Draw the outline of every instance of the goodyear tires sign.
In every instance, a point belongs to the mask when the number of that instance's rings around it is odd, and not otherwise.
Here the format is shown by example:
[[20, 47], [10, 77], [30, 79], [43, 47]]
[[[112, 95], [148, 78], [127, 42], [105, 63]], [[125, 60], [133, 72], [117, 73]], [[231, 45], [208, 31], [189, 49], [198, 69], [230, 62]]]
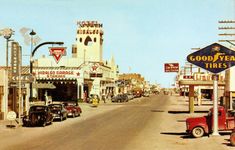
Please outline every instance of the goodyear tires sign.
[[187, 61], [195, 65], [213, 73], [218, 73], [223, 71], [235, 65], [235, 51], [232, 50], [217, 43], [215, 43], [208, 46], [187, 56]]

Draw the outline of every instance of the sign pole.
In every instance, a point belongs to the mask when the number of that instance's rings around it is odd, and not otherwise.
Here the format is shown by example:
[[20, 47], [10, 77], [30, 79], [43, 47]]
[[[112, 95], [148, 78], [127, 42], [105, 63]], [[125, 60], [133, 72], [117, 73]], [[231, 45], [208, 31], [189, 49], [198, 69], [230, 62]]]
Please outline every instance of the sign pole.
[[218, 76], [219, 75], [215, 74], [213, 76], [213, 98], [214, 96], [213, 103], [213, 131], [212, 135], [214, 136], [218, 136], [219, 135], [218, 128]]

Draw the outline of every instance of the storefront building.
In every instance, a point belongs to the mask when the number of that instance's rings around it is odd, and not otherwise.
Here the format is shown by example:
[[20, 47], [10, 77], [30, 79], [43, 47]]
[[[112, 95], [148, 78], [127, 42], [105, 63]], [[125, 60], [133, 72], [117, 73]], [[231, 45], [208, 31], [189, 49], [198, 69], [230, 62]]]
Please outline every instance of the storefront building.
[[[72, 56], [59, 56], [60, 52], [56, 55], [56, 57], [60, 61], [56, 60], [55, 61], [55, 55], [49, 54], [52, 56], [43, 56], [39, 58], [34, 61], [33, 73], [35, 76], [35, 87], [37, 87], [33, 89], [33, 96], [39, 100], [46, 101], [51, 98], [54, 101], [64, 101], [79, 100], [83, 100], [91, 94], [95, 94], [99, 96], [103, 95], [114, 94], [116, 89], [115, 88], [115, 80], [117, 80], [118, 74], [118, 67], [115, 63], [113, 55], [109, 61], [103, 60], [103, 32], [102, 25], [96, 21], [81, 21], [83, 22], [78, 22], [78, 26], [76, 40], [72, 47]], [[37, 88], [38, 84], [45, 85], [45, 87]]]

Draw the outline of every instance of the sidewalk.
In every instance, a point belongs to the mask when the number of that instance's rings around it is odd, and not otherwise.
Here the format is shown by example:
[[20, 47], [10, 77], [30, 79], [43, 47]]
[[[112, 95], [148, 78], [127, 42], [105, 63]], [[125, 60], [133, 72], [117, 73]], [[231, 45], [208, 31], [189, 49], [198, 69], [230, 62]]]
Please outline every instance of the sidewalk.
[[168, 108], [168, 113], [165, 121], [164, 122], [169, 125], [167, 125], [163, 130], [161, 133], [162, 134], [161, 138], [163, 138], [164, 142], [169, 141], [164, 144], [167, 144], [168, 142], [168, 146], [164, 146], [161, 148], [166, 149], [184, 150], [188, 149], [195, 150], [201, 149], [199, 150], [206, 150], [210, 149], [217, 150], [232, 150], [235, 148], [230, 145], [229, 137], [230, 139], [230, 133], [232, 132], [222, 132], [221, 131], [220, 136], [204, 136], [201, 138], [193, 138], [186, 134], [185, 129], [186, 131], [186, 124], [185, 122], [186, 118], [191, 117], [195, 117], [207, 115], [207, 113], [212, 106], [213, 108], [213, 102], [209, 100], [203, 100], [202, 105], [200, 106], [195, 105], [194, 109], [196, 113], [189, 113], [188, 110], [189, 110], [188, 105], [189, 107], [188, 97], [178, 96], [175, 95], [170, 97], [170, 103]]
[[[83, 119], [84, 119], [88, 117], [92, 117], [94, 115], [108, 111], [115, 108], [111, 107], [104, 107], [108, 104], [112, 104], [111, 100], [107, 100], [105, 104], [104, 101], [100, 101], [100, 102], [97, 108], [92, 107], [92, 104], [88, 103], [79, 103], [79, 107], [80, 106], [82, 110], [82, 114], [80, 115], [84, 116], [80, 118]], [[10, 121], [6, 119], [7, 120], [0, 120], [0, 134], [5, 131], [8, 130], [20, 128], [22, 126], [19, 126], [18, 122], [14, 121]], [[7, 127], [10, 125], [14, 125], [16, 127], [11, 128]], [[121, 107], [119, 106], [113, 106], [116, 107]]]
[[[176, 98], [175, 100], [171, 100], [171, 106], [172, 110], [170, 110], [171, 112], [180, 113], [185, 113], [189, 112], [189, 98], [187, 97], [175, 95], [172, 96]], [[195, 99], [194, 104], [194, 113], [207, 113], [212, 106], [213, 108], [213, 101], [206, 99], [202, 99], [202, 102], [200, 106], [197, 105], [197, 101]]]

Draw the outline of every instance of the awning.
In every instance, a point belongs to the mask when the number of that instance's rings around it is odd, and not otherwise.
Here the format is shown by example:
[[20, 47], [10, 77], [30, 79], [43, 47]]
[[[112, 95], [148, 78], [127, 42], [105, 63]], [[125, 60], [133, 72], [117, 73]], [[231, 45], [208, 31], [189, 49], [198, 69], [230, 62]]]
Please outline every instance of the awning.
[[51, 83], [35, 83], [34, 85], [33, 83], [33, 88], [42, 89], [54, 89], [57, 87]]
[[[187, 85], [202, 86], [213, 86], [213, 81], [205, 81], [191, 80], [180, 80], [179, 83], [179, 85]], [[218, 82], [218, 86], [225, 86], [225, 82], [219, 81]]]

